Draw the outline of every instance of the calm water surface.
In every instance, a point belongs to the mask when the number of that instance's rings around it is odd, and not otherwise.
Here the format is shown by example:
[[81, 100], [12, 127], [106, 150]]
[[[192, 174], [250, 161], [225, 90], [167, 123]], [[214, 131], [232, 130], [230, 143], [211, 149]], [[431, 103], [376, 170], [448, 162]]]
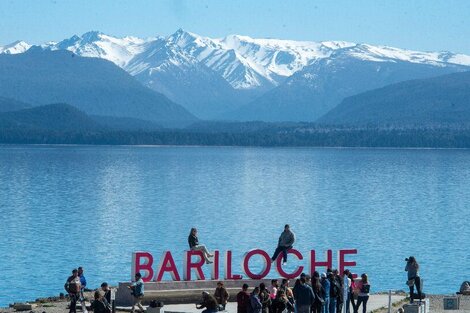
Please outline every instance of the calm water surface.
[[[0, 146], [0, 307], [11, 302], [62, 293], [64, 281], [73, 267], [84, 266], [90, 287], [97, 288], [102, 281], [113, 283], [130, 279], [131, 252], [139, 250], [150, 251], [158, 259], [163, 250], [172, 250], [180, 267], [189, 229], [193, 225], [200, 229], [200, 239], [212, 249], [234, 250], [236, 271], [244, 252], [256, 247], [272, 251], [284, 224], [289, 222], [297, 237], [296, 247], [303, 252], [314, 248], [322, 254], [325, 249], [358, 248], [359, 254], [353, 258], [359, 263], [355, 271], [369, 273], [374, 291], [390, 289], [405, 289], [404, 256], [415, 255], [421, 264], [425, 292], [449, 293], [456, 291], [463, 280], [470, 280], [470, 150], [303, 149], [287, 148], [160, 147], [28, 146]], [[292, 260], [288, 267], [293, 268], [297, 263]]]

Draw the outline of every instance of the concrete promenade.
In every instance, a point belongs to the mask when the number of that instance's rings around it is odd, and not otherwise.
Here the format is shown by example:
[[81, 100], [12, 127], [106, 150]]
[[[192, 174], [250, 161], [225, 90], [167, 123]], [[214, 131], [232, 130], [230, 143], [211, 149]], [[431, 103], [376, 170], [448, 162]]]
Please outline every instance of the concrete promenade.
[[[378, 294], [376, 295], [371, 295], [367, 307], [367, 313], [377, 309], [388, 306], [388, 294]], [[203, 311], [201, 310], [197, 310], [195, 304], [172, 304], [164, 306], [164, 312], [184, 313], [194, 313]], [[237, 313], [237, 306], [236, 302], [229, 302], [226, 307], [226, 313]], [[405, 297], [404, 295], [392, 295], [392, 303], [401, 302]], [[126, 307], [124, 308], [120, 308], [121, 310], [130, 311], [130, 307]], [[396, 312], [396, 309], [393, 309], [392, 312]], [[361, 310], [362, 313], [362, 307]]]

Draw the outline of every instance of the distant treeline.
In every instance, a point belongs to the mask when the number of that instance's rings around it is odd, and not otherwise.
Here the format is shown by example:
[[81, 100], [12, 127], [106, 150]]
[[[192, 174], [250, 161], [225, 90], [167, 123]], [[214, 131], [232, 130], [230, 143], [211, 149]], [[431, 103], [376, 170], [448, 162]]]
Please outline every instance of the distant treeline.
[[26, 130], [0, 130], [0, 143], [7, 144], [80, 144], [103, 145], [192, 145], [215, 146], [261, 146], [265, 147], [288, 146], [349, 147], [422, 147], [445, 148], [470, 148], [470, 129], [379, 129], [367, 128], [363, 129], [319, 128], [289, 128], [285, 129], [268, 129], [251, 132], [214, 132], [179, 130], [143, 131], [91, 131], [73, 132]]

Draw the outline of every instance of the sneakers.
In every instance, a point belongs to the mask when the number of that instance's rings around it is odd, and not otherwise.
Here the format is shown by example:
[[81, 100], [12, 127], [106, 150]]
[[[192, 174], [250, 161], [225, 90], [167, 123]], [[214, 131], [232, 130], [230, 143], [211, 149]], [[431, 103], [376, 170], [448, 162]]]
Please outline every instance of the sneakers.
[[208, 260], [207, 259], [206, 264], [212, 264], [214, 262], [212, 261]]
[[285, 266], [286, 264], [287, 266], [287, 261], [284, 261], [282, 264]]

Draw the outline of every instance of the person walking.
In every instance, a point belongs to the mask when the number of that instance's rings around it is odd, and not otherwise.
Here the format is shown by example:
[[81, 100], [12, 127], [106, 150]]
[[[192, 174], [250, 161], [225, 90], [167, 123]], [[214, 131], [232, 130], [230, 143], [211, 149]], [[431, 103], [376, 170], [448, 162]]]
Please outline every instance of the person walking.
[[219, 307], [217, 301], [214, 296], [210, 295], [208, 292], [204, 291], [202, 293], [202, 301], [200, 304], [196, 304], [196, 308], [199, 309], [205, 309], [201, 312], [203, 313], [213, 313], [218, 312]]
[[250, 296], [250, 304], [249, 309], [250, 309], [248, 313], [262, 313], [262, 305], [259, 297], [260, 289], [259, 287], [255, 287], [253, 291]]
[[133, 301], [133, 305], [131, 311], [133, 313], [135, 312], [135, 308], [136, 306], [143, 312], [145, 311], [141, 303], [142, 299], [144, 295], [144, 283], [142, 279], [142, 276], [139, 272], [135, 274], [135, 281], [131, 286], [127, 286], [132, 290]]
[[415, 296], [414, 291], [414, 287], [416, 284], [417, 297], [420, 302], [422, 298], [421, 281], [421, 279], [419, 273], [420, 268], [414, 256], [409, 256], [411, 257], [404, 259], [407, 263], [405, 269], [406, 272], [408, 277], [407, 284], [409, 286], [410, 294], [410, 302], [413, 303]]
[[358, 295], [357, 304], [354, 313], [358, 313], [359, 308], [362, 303], [363, 307], [362, 309], [363, 313], [366, 313], [367, 309], [367, 304], [369, 297], [370, 288], [370, 284], [368, 280], [368, 275], [364, 273], [364, 274], [361, 275], [361, 280], [357, 283], [356, 287], [358, 291]]
[[300, 277], [300, 283], [294, 287], [293, 293], [294, 293], [296, 313], [310, 313], [311, 307], [315, 300], [315, 297], [312, 288], [306, 284], [305, 277]]
[[324, 290], [324, 301], [322, 309], [322, 313], [329, 313], [329, 309], [330, 293], [330, 283], [328, 279], [327, 280], [327, 275], [324, 273], [322, 273], [321, 276], [321, 283]]
[[80, 293], [81, 287], [80, 278], [78, 274], [78, 270], [77, 269], [73, 269], [72, 271], [72, 275], [68, 277], [64, 286], [65, 289], [68, 294], [71, 301], [69, 307], [69, 313], [76, 313], [76, 304], [80, 297]]
[[245, 282], [245, 284], [243, 284], [242, 289], [237, 295], [237, 313], [247, 313], [250, 299], [250, 296], [248, 292], [248, 286]]
[[279, 238], [277, 247], [271, 259], [273, 263], [277, 258], [278, 256], [282, 251], [283, 257], [283, 265], [287, 264], [287, 251], [292, 248], [294, 243], [295, 243], [295, 235], [290, 229], [290, 227], [287, 223], [284, 228], [284, 230], [281, 234]]
[[219, 281], [217, 284], [216, 291], [215, 289], [214, 296], [220, 306], [224, 311], [229, 297], [229, 294], [223, 283], [224, 282]]
[[209, 253], [205, 245], [200, 244], [197, 235], [198, 232], [196, 228], [191, 228], [190, 233], [188, 237], [188, 242], [190, 249], [190, 250], [197, 251], [202, 251], [203, 256], [206, 262], [206, 264], [210, 264], [213, 263], [209, 258], [213, 257], [213, 254]]
[[84, 270], [82, 266], [78, 267], [78, 275], [80, 279], [80, 282], [81, 286], [79, 298], [83, 313], [87, 313], [88, 312], [86, 306], [85, 300], [84, 293], [87, 283], [86, 279], [84, 275]]

